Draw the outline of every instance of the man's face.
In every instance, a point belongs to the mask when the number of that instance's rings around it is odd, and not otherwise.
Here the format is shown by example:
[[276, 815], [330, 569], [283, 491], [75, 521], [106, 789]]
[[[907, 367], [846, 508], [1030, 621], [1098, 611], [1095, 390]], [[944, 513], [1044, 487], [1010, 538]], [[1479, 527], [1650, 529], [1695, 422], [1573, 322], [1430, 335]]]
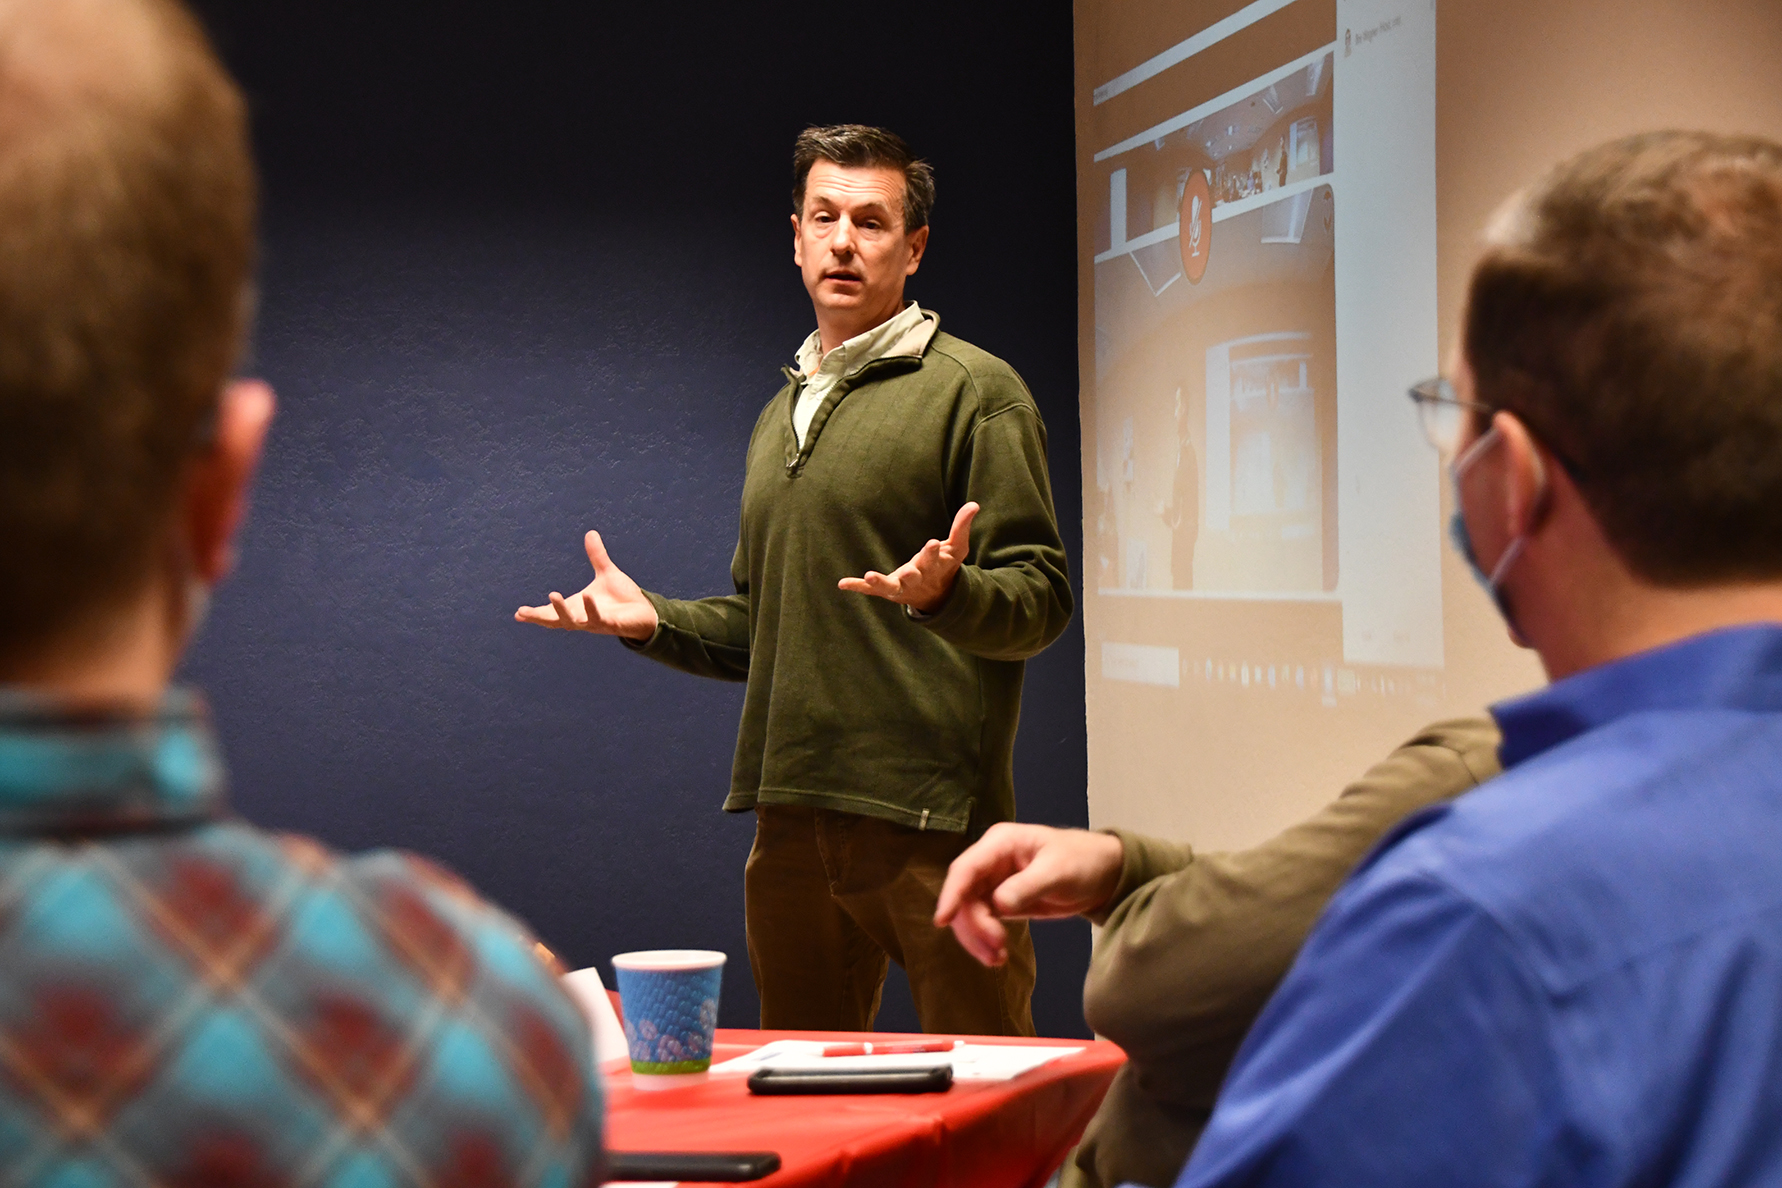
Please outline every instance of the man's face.
[[903, 211], [905, 179], [899, 170], [888, 168], [849, 168], [819, 159], [808, 172], [802, 214], [791, 216], [795, 233], [794, 256], [819, 317], [826, 313], [845, 326], [860, 323], [849, 335], [866, 331], [897, 312], [901, 305], [905, 278], [917, 272], [929, 233], [926, 227], [906, 234]]

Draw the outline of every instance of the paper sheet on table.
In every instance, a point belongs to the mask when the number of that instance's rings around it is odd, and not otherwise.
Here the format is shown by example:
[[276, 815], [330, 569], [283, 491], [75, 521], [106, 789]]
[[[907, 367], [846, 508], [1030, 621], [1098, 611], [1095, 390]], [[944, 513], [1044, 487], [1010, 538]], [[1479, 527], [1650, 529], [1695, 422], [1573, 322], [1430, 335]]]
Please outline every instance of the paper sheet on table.
[[567, 990], [583, 1009], [589, 1021], [594, 1040], [596, 1066], [600, 1066], [612, 1061], [628, 1059], [627, 1044], [623, 1028], [604, 987], [597, 968], [591, 967], [565, 974], [562, 979]]
[[776, 1040], [748, 1054], [713, 1066], [712, 1073], [750, 1073], [762, 1067], [805, 1070], [848, 1071], [911, 1068], [926, 1069], [950, 1063], [956, 1081], [1005, 1081], [1055, 1059], [1084, 1051], [1081, 1046], [975, 1044], [963, 1041], [947, 1052], [865, 1056], [823, 1057], [824, 1041]]

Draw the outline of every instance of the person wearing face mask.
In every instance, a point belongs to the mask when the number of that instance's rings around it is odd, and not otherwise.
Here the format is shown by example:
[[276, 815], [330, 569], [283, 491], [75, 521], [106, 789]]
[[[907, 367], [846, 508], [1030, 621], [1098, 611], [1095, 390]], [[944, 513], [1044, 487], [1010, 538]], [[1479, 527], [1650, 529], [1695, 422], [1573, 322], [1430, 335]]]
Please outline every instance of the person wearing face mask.
[[1494, 708], [1504, 773], [1480, 790], [1410, 819], [1340, 889], [1242, 1047], [1179, 1186], [1669, 1185], [1782, 1183], [1782, 806], [1782, 145], [1754, 138], [1671, 132], [1615, 140], [1561, 164], [1498, 213], [1470, 283], [1462, 346], [1449, 378], [1412, 389], [1432, 438], [1448, 453], [1461, 516], [1458, 537], [1519, 641], [1537, 651], [1552, 684]]
[[578, 1185], [602, 1182], [601, 1101], [587, 1021], [526, 928], [431, 862], [393, 851], [338, 856], [313, 839], [259, 829], [230, 813], [221, 753], [201, 694], [169, 685], [214, 586], [225, 576], [275, 401], [264, 382], [230, 379], [249, 327], [256, 199], [246, 106], [191, 15], [171, 0], [0, 0], [0, 1170], [9, 1185], [440, 1184]]
[[[1449, 468], [1451, 482], [1456, 489], [1455, 506], [1449, 521], [1449, 537], [1477, 581], [1493, 601], [1513, 642], [1522, 648], [1530, 645], [1520, 633], [1504, 592], [1504, 578], [1520, 556], [1527, 538], [1523, 534], [1514, 537], [1488, 572], [1478, 557], [1459, 501], [1458, 489], [1466, 472], [1490, 450], [1505, 441], [1495, 424], [1486, 433], [1468, 432], [1470, 415], [1489, 413], [1490, 408], [1458, 397], [1453, 382], [1445, 377], [1434, 377], [1410, 388], [1431, 445], [1452, 459]], [[1546, 490], [1542, 464], [1538, 458], [1533, 462], [1540, 477], [1535, 515], [1542, 513]], [[1459, 446], [1464, 434], [1472, 440], [1462, 450]]]
[[949, 861], [991, 824], [1014, 818], [1013, 750], [1025, 661], [1058, 638], [1073, 611], [1067, 564], [1048, 481], [1045, 429], [1031, 395], [1009, 364], [941, 330], [938, 316], [903, 296], [928, 247], [933, 171], [885, 129], [843, 125], [805, 129], [794, 144], [793, 253], [818, 322], [757, 421], [748, 448], [732, 594], [686, 601], [644, 591], [611, 561], [597, 532], [585, 537], [595, 579], [577, 594], [515, 612], [520, 622], [613, 635], [645, 656], [696, 675], [747, 682], [726, 810], [756, 813], [756, 836], [745, 874], [746, 935], [765, 1028], [870, 1030], [891, 959], [906, 969], [920, 1024], [926, 1032], [1032, 1034], [1033, 945], [1021, 925], [1004, 966], [984, 968], [930, 922]]

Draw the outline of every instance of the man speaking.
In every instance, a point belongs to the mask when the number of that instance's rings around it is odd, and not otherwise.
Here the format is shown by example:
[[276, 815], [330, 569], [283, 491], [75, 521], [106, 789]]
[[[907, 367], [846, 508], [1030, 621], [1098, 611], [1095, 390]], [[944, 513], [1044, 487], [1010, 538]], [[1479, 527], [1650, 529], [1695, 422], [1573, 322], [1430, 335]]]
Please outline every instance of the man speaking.
[[928, 245], [933, 173], [896, 135], [871, 127], [807, 128], [794, 144], [793, 249], [818, 322], [751, 432], [731, 595], [682, 602], [642, 590], [610, 560], [596, 531], [584, 540], [595, 577], [580, 593], [516, 611], [518, 621], [619, 636], [640, 653], [696, 675], [747, 682], [727, 811], [755, 810], [758, 827], [745, 878], [748, 945], [765, 1028], [870, 1030], [890, 958], [905, 967], [924, 1030], [968, 1034], [1032, 1034], [1033, 947], [1024, 925], [1011, 934], [1007, 964], [988, 970], [931, 921], [949, 862], [990, 824], [1014, 817], [1013, 751], [1025, 659], [1049, 645], [1067, 625], [1073, 603], [1047, 475], [1045, 429], [1030, 393], [1008, 364], [940, 330], [938, 317], [902, 296]]

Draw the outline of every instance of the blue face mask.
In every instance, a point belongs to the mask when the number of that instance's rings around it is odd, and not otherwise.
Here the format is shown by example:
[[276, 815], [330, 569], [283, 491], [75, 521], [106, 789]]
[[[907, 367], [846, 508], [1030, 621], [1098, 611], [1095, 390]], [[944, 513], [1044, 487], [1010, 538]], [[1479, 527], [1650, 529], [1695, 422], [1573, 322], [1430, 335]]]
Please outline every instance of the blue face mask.
[[1450, 470], [1455, 509], [1448, 524], [1450, 539], [1467, 564], [1474, 577], [1489, 595], [1504, 621], [1513, 640], [1524, 647], [1527, 642], [1519, 629], [1502, 588], [1503, 581], [1514, 562], [1522, 553], [1526, 538], [1519, 535], [1510, 543], [1494, 568], [1487, 572], [1478, 558], [1460, 507], [1459, 482], [1462, 475], [1494, 440], [1500, 440], [1498, 430], [1494, 428], [1477, 440], [1455, 461]]
[[1474, 578], [1480, 586], [1495, 597], [1490, 578], [1477, 558], [1464, 517], [1458, 506], [1458, 492], [1456, 491], [1455, 508], [1451, 515], [1448, 526], [1448, 534], [1450, 541], [1465, 561]]

